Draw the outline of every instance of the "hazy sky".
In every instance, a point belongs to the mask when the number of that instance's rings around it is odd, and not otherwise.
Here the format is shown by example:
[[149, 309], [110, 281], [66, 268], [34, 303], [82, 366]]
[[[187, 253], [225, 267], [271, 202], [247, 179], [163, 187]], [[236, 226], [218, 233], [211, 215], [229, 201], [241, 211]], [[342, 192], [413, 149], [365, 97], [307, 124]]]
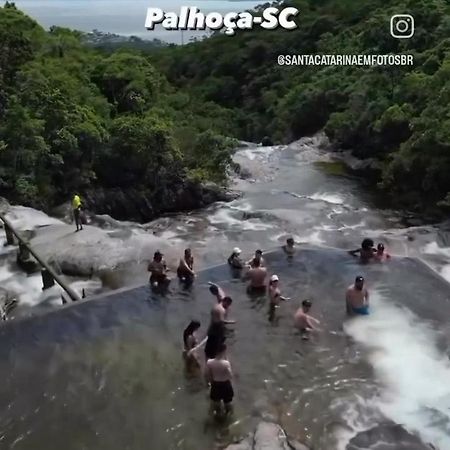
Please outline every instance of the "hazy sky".
[[203, 12], [218, 11], [224, 13], [230, 11], [242, 11], [265, 2], [261, 0], [232, 1], [226, 0], [15, 0], [16, 5], [38, 21], [43, 26], [59, 25], [90, 32], [94, 29], [125, 35], [134, 35], [148, 39], [158, 38], [173, 42], [180, 43], [180, 31], [167, 31], [161, 28], [151, 31], [147, 31], [144, 26], [147, 11], [147, 7], [160, 7], [167, 11], [179, 12], [180, 6], [196, 6]]

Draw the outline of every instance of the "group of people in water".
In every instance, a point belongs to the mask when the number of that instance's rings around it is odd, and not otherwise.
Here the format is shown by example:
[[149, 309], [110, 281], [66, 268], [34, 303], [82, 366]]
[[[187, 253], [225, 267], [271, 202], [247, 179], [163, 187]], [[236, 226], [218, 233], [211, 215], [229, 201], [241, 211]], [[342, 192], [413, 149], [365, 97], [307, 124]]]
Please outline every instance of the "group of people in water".
[[[232, 411], [232, 402], [234, 395], [232, 383], [233, 375], [231, 365], [226, 356], [226, 339], [227, 325], [236, 323], [228, 318], [228, 313], [233, 302], [232, 298], [217, 284], [209, 282], [209, 290], [216, 300], [211, 310], [210, 322], [206, 336], [200, 343], [196, 335], [202, 324], [194, 319], [183, 332], [183, 354], [188, 368], [200, 368], [202, 359], [198, 355], [198, 350], [204, 346], [205, 362], [205, 376], [209, 384], [212, 412], [217, 415], [227, 414]], [[258, 249], [249, 261], [244, 262], [241, 257], [241, 251], [237, 246], [227, 260], [232, 271], [243, 271], [241, 279], [248, 281], [247, 292], [250, 296], [262, 296], [267, 294], [269, 299], [269, 320], [273, 319], [276, 309], [291, 298], [282, 295], [278, 274], [269, 275], [262, 251]], [[369, 294], [362, 276], [358, 275], [346, 293], [346, 310], [348, 315], [369, 315]], [[307, 340], [311, 331], [320, 331], [320, 321], [310, 315], [312, 300], [304, 299], [294, 315], [294, 325], [300, 332], [303, 339]], [[374, 261], [382, 262], [391, 257], [385, 250], [382, 243], [375, 248], [372, 239], [364, 239], [360, 248], [350, 251], [351, 255], [358, 256], [363, 263]], [[152, 288], [169, 286], [170, 279], [167, 273], [168, 269], [161, 252], [157, 251], [148, 268]], [[186, 249], [177, 269], [177, 276], [181, 282], [190, 285], [195, 279], [194, 260], [191, 250]], [[283, 248], [288, 257], [292, 257], [296, 251], [294, 239], [288, 238]]]

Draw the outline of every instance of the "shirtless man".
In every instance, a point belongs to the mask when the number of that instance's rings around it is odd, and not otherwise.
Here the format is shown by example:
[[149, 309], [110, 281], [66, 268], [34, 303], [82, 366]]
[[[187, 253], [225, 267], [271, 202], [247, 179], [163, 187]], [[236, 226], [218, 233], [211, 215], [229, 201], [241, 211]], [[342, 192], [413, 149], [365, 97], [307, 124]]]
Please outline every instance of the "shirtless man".
[[220, 303], [226, 296], [226, 295], [223, 289], [218, 286], [217, 284], [210, 282], [208, 282], [209, 286], [210, 286], [209, 289], [212, 295], [213, 294], [216, 298], [218, 303]]
[[385, 251], [384, 245], [381, 243], [380, 242], [377, 246], [377, 250], [374, 256], [375, 260], [379, 262], [382, 262], [388, 259], [390, 259], [391, 255], [386, 252]]
[[313, 324], [321, 324], [318, 320], [308, 314], [312, 306], [312, 302], [309, 300], [303, 300], [302, 307], [297, 310], [294, 317], [295, 325], [300, 331], [302, 335], [302, 339], [308, 339], [309, 331], [316, 330], [320, 330]]
[[374, 255], [376, 251], [374, 247], [374, 243], [372, 239], [367, 238], [363, 240], [361, 244], [361, 248], [354, 250], [348, 252], [353, 256], [357, 256], [359, 252], [359, 255], [361, 262], [366, 263], [373, 259]]
[[206, 377], [210, 385], [211, 412], [218, 415], [222, 409], [222, 401], [225, 409], [225, 414], [230, 414], [232, 411], [232, 402], [234, 395], [234, 393], [231, 381], [233, 376], [230, 362], [229, 362], [226, 357], [227, 346], [223, 343], [219, 345], [217, 354], [213, 359], [209, 359], [206, 364]]
[[254, 260], [254, 266], [246, 273], [245, 279], [251, 280], [249, 286], [248, 284], [247, 290], [248, 294], [264, 294], [266, 290], [266, 284], [267, 270], [265, 267], [261, 267], [261, 263], [260, 260]]
[[255, 256], [246, 263], [247, 266], [250, 266], [250, 268], [253, 268], [255, 263], [255, 261], [259, 260], [260, 264], [260, 266], [264, 266], [265, 264], [264, 260], [262, 256], [263, 254], [262, 250], [259, 249], [255, 251]]
[[351, 315], [355, 314], [364, 315], [369, 315], [369, 295], [368, 291], [364, 286], [364, 278], [361, 276], [356, 276], [355, 283], [348, 288], [346, 294], [346, 306], [347, 314]]
[[285, 252], [288, 256], [293, 256], [295, 253], [295, 242], [293, 238], [289, 238], [286, 240], [286, 244], [282, 247]]
[[167, 276], [166, 271], [167, 273], [167, 267], [165, 262], [163, 258], [163, 254], [159, 250], [154, 253], [154, 257], [152, 262], [148, 266], [148, 270], [151, 274], [149, 281], [152, 286], [155, 287], [162, 284], [167, 284], [171, 281]]
[[185, 249], [184, 257], [180, 259], [179, 265], [177, 271], [177, 275], [180, 280], [188, 283], [192, 282], [195, 276], [195, 273], [193, 269], [194, 259], [192, 255], [191, 249], [187, 248], [189, 249]]
[[231, 305], [233, 300], [227, 296], [220, 300], [221, 301], [214, 306], [211, 311], [211, 324], [215, 323], [232, 324], [237, 323], [233, 320], [227, 320], [228, 309]]

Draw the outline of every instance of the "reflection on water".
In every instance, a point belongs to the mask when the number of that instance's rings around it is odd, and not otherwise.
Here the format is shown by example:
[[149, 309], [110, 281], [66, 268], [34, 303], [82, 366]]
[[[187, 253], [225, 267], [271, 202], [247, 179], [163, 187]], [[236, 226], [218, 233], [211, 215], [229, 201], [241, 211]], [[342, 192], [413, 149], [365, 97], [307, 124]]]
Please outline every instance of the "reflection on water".
[[[289, 263], [281, 252], [266, 255], [270, 270], [280, 275], [284, 293], [294, 299], [277, 310], [277, 320], [271, 323], [267, 319], [267, 300], [247, 298], [242, 282], [231, 278], [227, 268], [220, 266], [200, 274], [191, 291], [183, 290], [173, 281], [172, 292], [166, 297], [152, 295], [146, 287], [91, 301], [28, 320], [12, 322], [0, 329], [0, 376], [3, 381], [0, 393], [0, 429], [5, 447], [23, 450], [81, 449], [112, 450], [153, 448], [193, 450], [217, 448], [248, 432], [252, 424], [262, 417], [277, 419], [295, 438], [311, 443], [318, 450], [340, 449], [359, 431], [372, 427], [386, 419], [401, 420], [407, 429], [427, 434], [422, 427], [427, 422], [408, 421], [408, 415], [397, 416], [380, 401], [391, 393], [390, 379], [397, 379], [401, 389], [389, 398], [395, 407], [405, 401], [404, 385], [413, 374], [396, 377], [403, 370], [389, 352], [389, 340], [397, 341], [396, 353], [406, 341], [420, 342], [420, 352], [437, 351], [431, 341], [416, 339], [417, 328], [405, 324], [413, 323], [415, 315], [421, 315], [424, 326], [445, 332], [442, 322], [450, 311], [447, 285], [414, 260], [392, 260], [388, 266], [356, 266], [356, 262], [341, 251], [303, 248]], [[185, 376], [181, 357], [182, 331], [190, 319], [199, 319], [205, 332], [213, 299], [207, 288], [207, 280], [219, 282], [234, 299], [229, 316], [238, 320], [228, 339], [230, 360], [236, 375], [235, 423], [230, 426], [217, 424], [208, 419], [208, 394], [201, 379]], [[351, 338], [343, 332], [345, 288], [360, 271], [366, 276], [370, 289], [382, 292], [383, 298], [373, 300], [373, 316], [357, 319], [347, 327]], [[293, 329], [293, 313], [304, 297], [313, 298], [313, 313], [327, 330], [305, 343]], [[425, 364], [433, 362], [433, 372], [449, 375], [431, 352]], [[433, 408], [432, 398], [415, 395], [408, 401], [417, 403], [416, 414], [421, 414], [420, 402], [426, 401]], [[398, 304], [408, 305], [412, 312], [403, 319], [393, 313]], [[433, 383], [433, 373], [424, 369], [418, 375], [423, 383]], [[370, 358], [369, 348], [373, 345], [387, 354], [380, 358]], [[441, 403], [450, 393], [450, 388], [441, 383], [438, 392]], [[403, 354], [402, 364], [412, 364], [414, 354]], [[435, 428], [444, 434], [447, 425], [435, 423]], [[433, 288], [433, 304], [424, 294]], [[448, 409], [441, 408], [440, 412], [448, 419]], [[419, 366], [409, 365], [408, 371], [418, 370]], [[375, 379], [380, 371], [384, 376]]]

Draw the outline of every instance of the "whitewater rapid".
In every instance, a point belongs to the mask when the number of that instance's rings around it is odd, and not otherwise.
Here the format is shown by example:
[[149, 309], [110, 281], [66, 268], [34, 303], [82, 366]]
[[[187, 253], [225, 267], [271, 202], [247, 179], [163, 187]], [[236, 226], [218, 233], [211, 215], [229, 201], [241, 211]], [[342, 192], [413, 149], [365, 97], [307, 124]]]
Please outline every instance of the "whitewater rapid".
[[[185, 246], [193, 247], [200, 268], [223, 262], [234, 246], [239, 245], [245, 254], [251, 255], [256, 247], [273, 248], [283, 243], [287, 236], [292, 236], [300, 243], [336, 247], [344, 249], [356, 248], [364, 236], [385, 243], [389, 252], [395, 256], [419, 257], [450, 283], [450, 247], [444, 245], [440, 225], [406, 228], [401, 225], [401, 214], [376, 210], [367, 198], [361, 196], [356, 180], [327, 175], [313, 165], [317, 162], [330, 162], [330, 156], [321, 150], [318, 141], [303, 140], [289, 146], [257, 147], [239, 151], [234, 159], [253, 175], [249, 180], [235, 179], [234, 187], [243, 191], [244, 195], [230, 203], [219, 203], [203, 210], [161, 219], [143, 226], [126, 225], [132, 233], [124, 245], [128, 249], [133, 263], [141, 263], [154, 250], [156, 233], [160, 242], [167, 241], [168, 253], [174, 262]], [[344, 324], [345, 332], [361, 347], [380, 384], [380, 390], [370, 399], [358, 399], [347, 405], [347, 422], [352, 430], [341, 443], [344, 447], [349, 438], [369, 425], [372, 418], [378, 415], [385, 416], [443, 450], [450, 449], [450, 364], [446, 349], [438, 347], [437, 342], [442, 332], [385, 293], [382, 286], [371, 285], [372, 314], [368, 317], [353, 319]], [[16, 293], [21, 303], [33, 306], [44, 301], [59, 305], [60, 290], [56, 287], [50, 292], [42, 293], [40, 274], [29, 276], [19, 272], [9, 258], [4, 258], [0, 267], [0, 286]], [[60, 220], [29, 208], [13, 206], [7, 216], [18, 229], [29, 229], [62, 224]], [[97, 276], [92, 279], [70, 279], [71, 286], [79, 292], [101, 290], [102, 282]], [[3, 247], [5, 236], [1, 233], [0, 252], [15, 251]]]

